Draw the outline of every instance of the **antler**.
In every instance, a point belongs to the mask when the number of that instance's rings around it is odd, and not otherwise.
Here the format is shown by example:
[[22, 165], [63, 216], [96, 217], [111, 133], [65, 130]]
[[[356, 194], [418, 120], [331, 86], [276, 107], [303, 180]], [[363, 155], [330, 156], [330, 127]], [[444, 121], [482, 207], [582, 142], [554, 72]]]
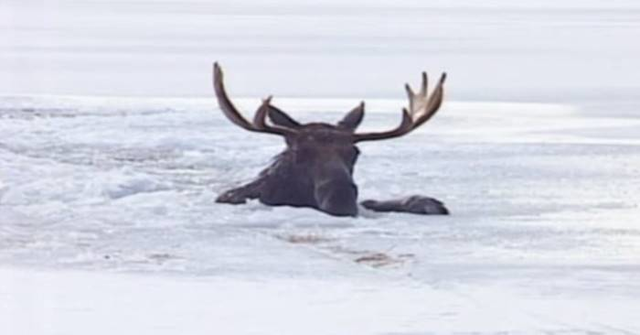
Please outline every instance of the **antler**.
[[271, 106], [270, 107], [271, 96], [263, 100], [261, 105], [256, 112], [252, 123], [248, 122], [235, 107], [230, 100], [227, 95], [224, 87], [222, 70], [217, 62], [214, 63], [213, 76], [213, 84], [215, 93], [221, 110], [228, 119], [235, 124], [249, 131], [273, 134], [284, 136], [289, 136], [294, 134], [297, 132], [292, 129], [280, 126], [274, 126], [266, 124], [266, 117]]
[[443, 100], [443, 85], [446, 79], [446, 73], [442, 74], [437, 85], [429, 97], [427, 93], [428, 85], [428, 81], [427, 72], [422, 72], [422, 83], [420, 91], [416, 94], [407, 83], [405, 86], [409, 100], [409, 110], [403, 107], [402, 116], [402, 122], [397, 128], [387, 132], [367, 133], [354, 134], [354, 142], [377, 140], [387, 139], [402, 136], [412, 131], [430, 119], [437, 112], [441, 105]]

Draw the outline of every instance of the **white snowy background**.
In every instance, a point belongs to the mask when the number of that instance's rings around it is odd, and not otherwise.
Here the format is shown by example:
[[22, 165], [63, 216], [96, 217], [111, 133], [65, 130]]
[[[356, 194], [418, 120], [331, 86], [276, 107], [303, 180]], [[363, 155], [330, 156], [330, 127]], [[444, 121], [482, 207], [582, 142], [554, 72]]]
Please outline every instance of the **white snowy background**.
[[[636, 1], [257, 1], [211, 1], [1, 0], [0, 11], [0, 334], [640, 334], [640, 66], [640, 4]], [[362, 218], [334, 218], [310, 209], [270, 208], [255, 202], [240, 206], [214, 204], [217, 194], [255, 176], [283, 146], [281, 139], [241, 131], [222, 116], [211, 93], [211, 63], [217, 60], [225, 67], [229, 93], [249, 116], [262, 96], [275, 95], [274, 103], [302, 121], [335, 121], [363, 99], [369, 108], [362, 129], [385, 129], [396, 125], [405, 102], [403, 83], [418, 84], [420, 71], [449, 72], [445, 104], [437, 116], [418, 131], [401, 139], [362, 144], [356, 177], [362, 198], [382, 199], [421, 193], [442, 199], [453, 213], [448, 218], [364, 212]]]

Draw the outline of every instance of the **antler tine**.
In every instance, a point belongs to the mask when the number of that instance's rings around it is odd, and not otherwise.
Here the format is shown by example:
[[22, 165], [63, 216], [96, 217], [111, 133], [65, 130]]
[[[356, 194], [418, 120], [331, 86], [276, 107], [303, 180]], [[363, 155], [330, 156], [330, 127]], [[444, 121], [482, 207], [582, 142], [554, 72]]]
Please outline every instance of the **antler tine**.
[[268, 127], [267, 126], [267, 115], [269, 112], [269, 103], [271, 100], [271, 96], [270, 96], [265, 99], [262, 99], [262, 103], [258, 109], [253, 117], [253, 126], [257, 129], [263, 130]]
[[216, 61], [214, 64], [213, 75], [214, 89], [220, 108], [226, 117], [235, 124], [245, 129], [250, 131], [274, 134], [285, 136], [291, 135], [296, 132], [291, 129], [283, 127], [276, 127], [267, 125], [265, 119], [269, 108], [269, 104], [271, 97], [266, 98], [256, 113], [253, 123], [248, 122], [240, 113], [231, 102], [226, 93], [223, 81], [223, 73], [219, 65]]
[[407, 95], [410, 101], [414, 98], [415, 94], [412, 89], [410, 85], [407, 83], [405, 83], [405, 89], [407, 93]]
[[422, 73], [422, 82], [421, 86], [420, 95], [425, 96], [427, 95], [428, 87], [428, 78], [427, 73], [428, 72], [424, 71]]
[[405, 88], [409, 102], [409, 109], [412, 113], [414, 109], [413, 103], [416, 96], [411, 87], [408, 83], [405, 83]]
[[254, 128], [258, 131], [268, 133], [274, 134], [278, 134], [286, 137], [287, 136], [294, 135], [298, 131], [286, 127], [269, 125], [266, 121], [268, 114], [272, 107], [270, 103], [272, 96], [270, 96], [265, 99], [263, 99], [262, 103], [256, 112], [254, 116], [253, 123]]
[[256, 112], [256, 113], [253, 120], [253, 124], [256, 129], [264, 130], [269, 128], [269, 127], [266, 122], [266, 117], [269, 111], [270, 103], [272, 96], [270, 96], [265, 99], [263, 99], [262, 103]]

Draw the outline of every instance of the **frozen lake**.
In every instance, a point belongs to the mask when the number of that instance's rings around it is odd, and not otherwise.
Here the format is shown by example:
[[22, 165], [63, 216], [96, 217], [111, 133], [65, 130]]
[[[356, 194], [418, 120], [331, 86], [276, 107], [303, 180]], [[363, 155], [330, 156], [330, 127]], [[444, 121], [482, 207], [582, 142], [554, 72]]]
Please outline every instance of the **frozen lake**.
[[[1, 264], [39, 269], [40, 273], [3, 270], [3, 314], [13, 316], [0, 320], [13, 333], [94, 332], [93, 322], [72, 322], [77, 318], [120, 320], [122, 330], [203, 333], [217, 329], [236, 329], [238, 333], [295, 333], [301, 329], [313, 334], [340, 333], [346, 329], [356, 333], [477, 332], [599, 331], [607, 333], [612, 329], [638, 331], [636, 312], [640, 287], [638, 204], [640, 139], [634, 131], [640, 124], [639, 119], [584, 116], [568, 106], [535, 104], [448, 103], [443, 113], [418, 132], [401, 139], [362, 145], [363, 154], [355, 175], [363, 198], [383, 198], [421, 193], [444, 199], [454, 214], [449, 217], [365, 213], [360, 219], [334, 218], [309, 209], [269, 208], [256, 203], [240, 206], [213, 204], [216, 194], [254, 176], [282, 146], [279, 139], [238, 131], [213, 107], [212, 99], [4, 98], [0, 130], [5, 136], [0, 147]], [[299, 119], [337, 120], [342, 114], [318, 111], [316, 105], [329, 110], [347, 110], [351, 101], [302, 99], [284, 100], [278, 105], [296, 110]], [[372, 100], [365, 128], [381, 128], [397, 122], [398, 114], [385, 112], [403, 101]], [[193, 324], [193, 317], [207, 315], [217, 322]], [[112, 311], [122, 303], [131, 308], [121, 313]], [[92, 271], [89, 275], [64, 272], [71, 269]], [[41, 318], [44, 329], [25, 321]], [[155, 309], [151, 301], [172, 305]], [[257, 321], [242, 328], [240, 319]], [[113, 273], [139, 273], [137, 278]], [[244, 106], [254, 106], [257, 101], [242, 101]], [[76, 291], [77, 286], [94, 289]]]
[[[533, 334], [640, 334], [640, 221], [640, 118], [638, 112], [638, 44], [630, 42], [640, 33], [640, 5], [630, 1], [483, 2], [366, 2], [340, 3], [239, 2], [233, 5], [216, 2], [9, 1], [0, 3], [0, 255], [0, 332], [4, 334], [214, 334]], [[335, 121], [364, 98], [368, 104], [363, 129], [385, 129], [397, 124], [404, 101], [403, 82], [416, 83], [422, 70], [449, 72], [446, 102], [437, 116], [420, 130], [400, 139], [364, 144], [355, 175], [362, 198], [381, 199], [418, 193], [442, 199], [454, 214], [446, 218], [364, 212], [361, 218], [333, 218], [310, 209], [270, 208], [255, 202], [241, 206], [213, 204], [217, 194], [255, 176], [284, 145], [280, 139], [243, 132], [223, 117], [211, 95], [211, 62], [220, 59], [227, 72], [229, 93], [248, 114], [254, 111], [260, 97], [275, 94], [274, 103], [302, 121]]]

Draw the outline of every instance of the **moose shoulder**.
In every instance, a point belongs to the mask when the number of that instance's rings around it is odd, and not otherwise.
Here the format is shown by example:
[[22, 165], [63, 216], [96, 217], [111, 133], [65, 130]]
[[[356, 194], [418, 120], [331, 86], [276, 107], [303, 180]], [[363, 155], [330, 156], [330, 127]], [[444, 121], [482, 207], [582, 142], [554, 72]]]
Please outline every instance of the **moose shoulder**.
[[[233, 105], [226, 93], [223, 81], [223, 74], [219, 65], [215, 62], [213, 78], [215, 93], [221, 110], [228, 119], [236, 125], [249, 131], [278, 135], [284, 137], [287, 148], [279, 154], [271, 165], [262, 171], [254, 181], [240, 187], [224, 192], [216, 201], [220, 203], [240, 204], [245, 203], [247, 199], [259, 199], [263, 204], [275, 206], [282, 205], [301, 207], [311, 207], [332, 215], [341, 216], [356, 216], [358, 212], [358, 189], [353, 180], [354, 167], [360, 152], [356, 144], [363, 141], [383, 140], [402, 136], [409, 133], [427, 121], [438, 111], [443, 99], [443, 85], [447, 74], [442, 74], [432, 94], [427, 95], [427, 74], [423, 72], [421, 89], [415, 94], [408, 84], [406, 88], [409, 99], [409, 108], [402, 111], [402, 121], [398, 127], [390, 131], [361, 133], [355, 132], [364, 117], [364, 102], [352, 110], [335, 125], [320, 123], [301, 124], [279, 109], [270, 104], [271, 96], [264, 100], [256, 112], [252, 122], [247, 121]], [[360, 203], [366, 208], [376, 211], [386, 211], [407, 212], [419, 214], [449, 214], [443, 203], [433, 198], [414, 195], [403, 199], [384, 201], [367, 200]]]

